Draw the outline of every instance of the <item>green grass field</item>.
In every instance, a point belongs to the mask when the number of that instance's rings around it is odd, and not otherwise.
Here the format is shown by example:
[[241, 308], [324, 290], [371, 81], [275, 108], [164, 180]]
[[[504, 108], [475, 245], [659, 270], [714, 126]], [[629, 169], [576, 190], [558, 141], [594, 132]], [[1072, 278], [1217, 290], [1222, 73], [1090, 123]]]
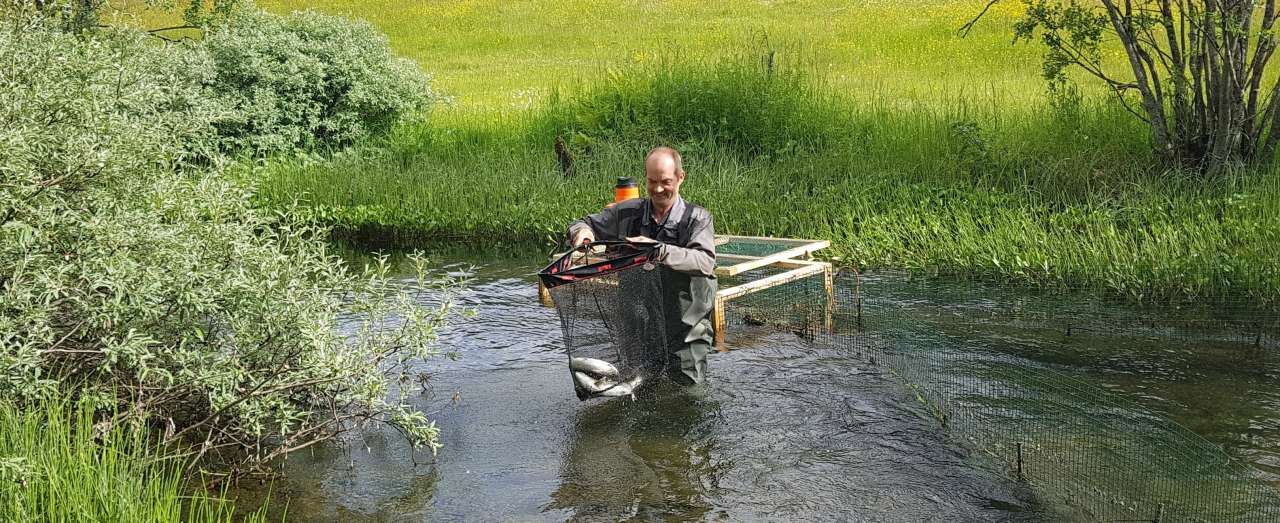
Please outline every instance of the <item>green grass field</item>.
[[982, 95], [983, 102], [1024, 105], [1038, 102], [1044, 89], [1038, 78], [1040, 50], [1033, 45], [1011, 45], [1010, 23], [1022, 5], [1017, 0], [1000, 4], [967, 38], [961, 39], [956, 30], [982, 9], [982, 1], [919, 0], [906, 2], [776, 1], [707, 2], [698, 0], [601, 2], [581, 1], [444, 1], [434, 2], [328, 0], [313, 2], [262, 0], [257, 5], [277, 13], [306, 8], [367, 19], [388, 34], [396, 52], [413, 59], [437, 78], [437, 85], [455, 100], [466, 125], [474, 112], [501, 113], [526, 109], [545, 97], [553, 87], [596, 82], [610, 69], [651, 61], [674, 53], [696, 58], [734, 52], [763, 37], [782, 45], [793, 45], [840, 90], [865, 95], [875, 93], [903, 103], [926, 103], [941, 96]]
[[[596, 209], [609, 198], [612, 177], [641, 174], [642, 151], [662, 142], [682, 149], [691, 177], [686, 196], [712, 209], [720, 232], [831, 239], [830, 256], [861, 267], [900, 267], [1079, 288], [1097, 288], [1138, 300], [1201, 299], [1274, 303], [1279, 290], [1280, 192], [1275, 174], [1245, 171], [1209, 179], [1188, 173], [1162, 173], [1149, 159], [1145, 129], [1093, 84], [1082, 81], [1079, 99], [1051, 99], [1041, 77], [1039, 44], [1010, 42], [1019, 2], [1003, 2], [965, 39], [956, 30], [983, 7], [981, 1], [883, 2], [450, 2], [328, 1], [305, 6], [367, 19], [389, 34], [392, 46], [433, 74], [448, 103], [387, 137], [326, 157], [281, 158], [261, 168], [263, 200], [279, 206], [300, 200], [307, 214], [356, 234], [381, 239], [553, 243], [569, 220]], [[568, 179], [559, 172], [552, 146], [557, 135], [567, 138], [576, 154], [576, 174]], [[303, 2], [264, 1], [258, 5], [280, 13], [303, 7]]]

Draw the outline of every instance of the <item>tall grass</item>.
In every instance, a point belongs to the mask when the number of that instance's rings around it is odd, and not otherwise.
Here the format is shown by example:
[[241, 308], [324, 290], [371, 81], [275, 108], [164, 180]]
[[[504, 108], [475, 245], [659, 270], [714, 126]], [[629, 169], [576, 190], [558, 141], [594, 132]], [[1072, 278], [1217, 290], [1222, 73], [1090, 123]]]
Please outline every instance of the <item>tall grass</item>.
[[[1018, 12], [1000, 11], [962, 41], [953, 31], [980, 7], [950, 0], [917, 4], [816, 2], [770, 5], [681, 2], [615, 5], [523, 3], [481, 12], [484, 2], [442, 3], [416, 19], [384, 1], [360, 5], [333, 0], [319, 7], [368, 18], [391, 34], [393, 46], [436, 73], [444, 89], [460, 96], [456, 107], [395, 130], [391, 135], [327, 157], [282, 158], [261, 169], [261, 197], [276, 206], [303, 200], [305, 213], [359, 236], [383, 239], [528, 242], [546, 246], [560, 241], [566, 222], [600, 208], [616, 175], [641, 176], [643, 151], [662, 143], [681, 149], [690, 175], [684, 194], [713, 211], [719, 232], [831, 239], [828, 256], [858, 267], [896, 267], [1101, 290], [1141, 301], [1195, 299], [1277, 302], [1280, 192], [1274, 172], [1243, 171], [1209, 180], [1194, 174], [1164, 172], [1152, 163], [1146, 129], [1120, 105], [1095, 89], [1051, 97], [1038, 74], [1038, 49], [1033, 45], [1009, 47], [1008, 24]], [[552, 145], [563, 138], [575, 159], [574, 176], [561, 174]], [[294, 2], [265, 2], [270, 9], [292, 9]], [[564, 26], [579, 17], [599, 24]]]
[[[183, 480], [183, 461], [167, 457], [154, 446], [145, 429], [96, 425], [91, 407], [58, 401], [48, 401], [32, 408], [21, 409], [9, 403], [0, 402], [0, 510], [4, 521], [39, 522], [43, 521], [214, 522], [236, 521], [233, 503], [188, 487]], [[241, 519], [249, 521], [263, 521], [259, 512]]]
[[[463, 129], [422, 123], [402, 128], [383, 140], [325, 158], [303, 157], [275, 162], [265, 169], [261, 196], [276, 204], [301, 199], [315, 218], [359, 234], [415, 240], [436, 239], [557, 243], [568, 221], [601, 208], [616, 175], [642, 176], [642, 153], [657, 142], [675, 145], [683, 152], [690, 177], [684, 187], [686, 197], [713, 210], [718, 232], [832, 239], [831, 258], [858, 267], [894, 267], [1009, 279], [1044, 285], [1097, 288], [1141, 301], [1200, 299], [1274, 301], [1280, 286], [1276, 248], [1280, 226], [1280, 188], [1273, 173], [1247, 173], [1213, 179], [1154, 170], [1141, 129], [1122, 109], [1100, 99], [1080, 98], [1036, 109], [1013, 109], [952, 99], [949, 105], [893, 105], [884, 98], [852, 98], [777, 62], [742, 56], [729, 60], [635, 67], [616, 78], [554, 98], [537, 110]], [[575, 175], [560, 173], [552, 145], [555, 136], [568, 137], [576, 157]]]

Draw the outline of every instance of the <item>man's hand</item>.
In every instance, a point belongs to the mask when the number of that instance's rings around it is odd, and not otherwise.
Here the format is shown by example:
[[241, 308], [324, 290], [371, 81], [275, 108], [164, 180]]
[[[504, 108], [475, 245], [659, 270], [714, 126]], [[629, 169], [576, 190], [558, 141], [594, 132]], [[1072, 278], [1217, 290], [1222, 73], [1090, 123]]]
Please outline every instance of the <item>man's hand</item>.
[[650, 238], [646, 236], [635, 236], [631, 237], [627, 237], [626, 240], [633, 243], [658, 243], [657, 241]]
[[584, 227], [578, 231], [572, 241], [572, 244], [575, 248], [596, 241], [593, 233], [589, 227]]

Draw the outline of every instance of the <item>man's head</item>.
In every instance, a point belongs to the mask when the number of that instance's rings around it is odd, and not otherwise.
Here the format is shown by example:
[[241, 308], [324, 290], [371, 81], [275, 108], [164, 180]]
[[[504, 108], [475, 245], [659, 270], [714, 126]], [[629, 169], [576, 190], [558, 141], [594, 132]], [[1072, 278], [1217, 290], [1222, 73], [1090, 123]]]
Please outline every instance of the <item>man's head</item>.
[[647, 188], [648, 195], [656, 207], [663, 209], [669, 209], [674, 203], [685, 177], [680, 156], [676, 150], [666, 146], [655, 148], [648, 153], [645, 160], [645, 165]]

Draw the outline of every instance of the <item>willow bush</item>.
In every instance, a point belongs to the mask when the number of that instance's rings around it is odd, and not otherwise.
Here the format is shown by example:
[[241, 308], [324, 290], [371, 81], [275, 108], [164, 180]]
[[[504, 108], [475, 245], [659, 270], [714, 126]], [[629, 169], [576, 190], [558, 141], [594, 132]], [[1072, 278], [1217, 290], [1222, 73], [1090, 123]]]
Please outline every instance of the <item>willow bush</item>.
[[[325, 230], [297, 223], [289, 213], [254, 209], [250, 188], [220, 172], [221, 122], [244, 118], [243, 108], [225, 106], [209, 87], [219, 75], [218, 60], [196, 43], [168, 44], [135, 31], [108, 29], [72, 35], [35, 17], [0, 28], [0, 398], [31, 407], [67, 394], [97, 408], [106, 428], [124, 423], [151, 426], [166, 442], [187, 442], [200, 460], [242, 471], [336, 435], [356, 421], [388, 422], [416, 443], [436, 449], [436, 426], [397, 393], [398, 384], [414, 382], [419, 362], [436, 355], [435, 332], [455, 311], [450, 298], [457, 282], [431, 277], [419, 259], [419, 280], [406, 284], [390, 279], [384, 263], [360, 269], [345, 266], [325, 245]], [[430, 285], [444, 288], [445, 301], [425, 309], [413, 295]]]
[[425, 109], [433, 99], [429, 78], [412, 61], [393, 56], [386, 36], [366, 22], [306, 11], [281, 16], [250, 9], [238, 9], [223, 22], [211, 27], [198, 47], [209, 54], [213, 68], [208, 86], [221, 106], [236, 110], [231, 117], [214, 122], [226, 150], [265, 153], [285, 152], [297, 148], [343, 146], [387, 130], [404, 117]]

